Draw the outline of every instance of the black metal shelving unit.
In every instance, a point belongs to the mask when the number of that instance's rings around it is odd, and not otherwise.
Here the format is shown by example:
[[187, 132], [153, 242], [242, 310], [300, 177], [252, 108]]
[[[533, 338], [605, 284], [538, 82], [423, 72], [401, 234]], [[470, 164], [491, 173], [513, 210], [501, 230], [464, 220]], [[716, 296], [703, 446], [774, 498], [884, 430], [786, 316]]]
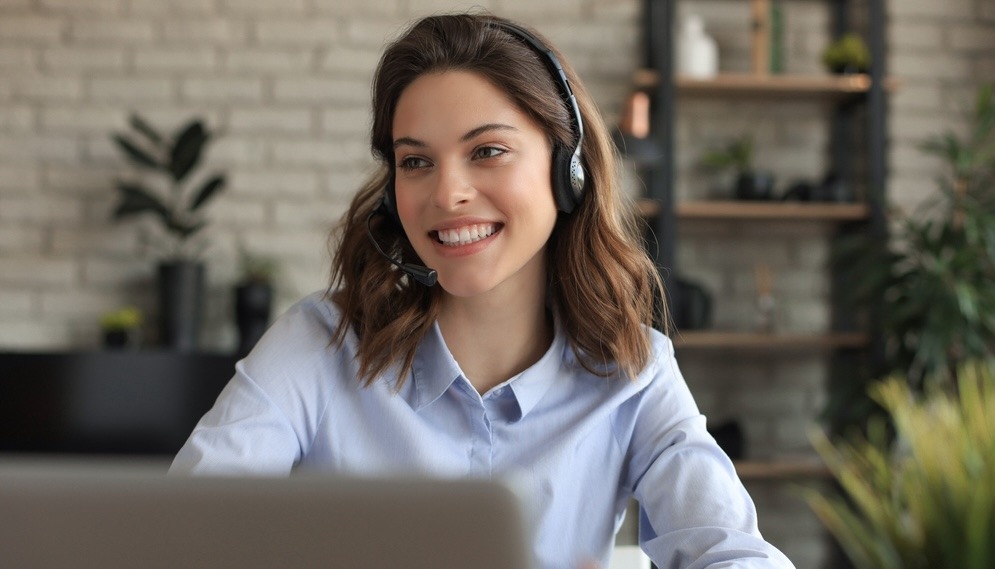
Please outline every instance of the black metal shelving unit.
[[[867, 90], [833, 100], [830, 121], [829, 167], [854, 187], [859, 181], [865, 192], [867, 213], [862, 219], [839, 222], [833, 239], [855, 232], [864, 232], [881, 242], [887, 239], [886, 194], [888, 171], [886, 52], [885, 32], [887, 23], [885, 0], [864, 0], [859, 7], [866, 10], [864, 19], [872, 63]], [[676, 256], [679, 217], [676, 199], [676, 171], [674, 133], [679, 102], [679, 87], [675, 72], [675, 22], [678, 0], [643, 0], [643, 28], [644, 66], [655, 73], [656, 79], [647, 90], [651, 99], [650, 143], [658, 150], [659, 159], [641, 165], [649, 213], [647, 220], [651, 234], [648, 240], [667, 287], [671, 304], [680, 302], [675, 284], [680, 270]], [[869, 341], [861, 346], [838, 346], [830, 348], [831, 358], [828, 390], [839, 382], [853, 381], [856, 373], [872, 373], [883, 361], [883, 336], [872, 321], [862, 326], [849, 311], [842, 309], [841, 291], [849, 284], [834, 270], [831, 275], [832, 333], [853, 334], [863, 327]], [[831, 14], [831, 37], [839, 37], [853, 28], [854, 0], [803, 0], [825, 2]], [[842, 568], [848, 565], [838, 551], [832, 554], [833, 562]], [[855, 140], [863, 147], [864, 156], [854, 156]], [[788, 3], [802, 0], [781, 0]]]
[[673, 120], [675, 116], [676, 96], [674, 81], [674, 36], [675, 0], [644, 0], [643, 37], [645, 67], [657, 71], [659, 81], [650, 93], [651, 105], [650, 135], [656, 146], [661, 158], [643, 168], [646, 198], [655, 202], [656, 213], [649, 218], [654, 257], [663, 277], [671, 307], [681, 300], [676, 296], [676, 238], [675, 193], [674, 188], [675, 173]]
[[[674, 137], [673, 132], [678, 102], [673, 55], [676, 4], [682, 0], [643, 0], [643, 31], [644, 61], [646, 68], [656, 71], [658, 79], [651, 91], [651, 137], [660, 154], [659, 159], [643, 168], [646, 197], [654, 202], [657, 213], [648, 220], [656, 242], [655, 258], [664, 275], [666, 283], [670, 289], [677, 270], [675, 248], [676, 238]], [[871, 213], [866, 226], [877, 238], [887, 237], [887, 222], [885, 216], [887, 172], [887, 134], [885, 32], [886, 18], [884, 0], [867, 0], [869, 47], [874, 64], [869, 72], [870, 87], [864, 96], [846, 98], [835, 107], [832, 120], [831, 165], [845, 179], [852, 179], [854, 169], [851, 143], [858, 112], [861, 107], [866, 107], [867, 180], [866, 187]], [[833, 17], [832, 32], [836, 38], [851, 29], [851, 0], [821, 0], [830, 3]]]

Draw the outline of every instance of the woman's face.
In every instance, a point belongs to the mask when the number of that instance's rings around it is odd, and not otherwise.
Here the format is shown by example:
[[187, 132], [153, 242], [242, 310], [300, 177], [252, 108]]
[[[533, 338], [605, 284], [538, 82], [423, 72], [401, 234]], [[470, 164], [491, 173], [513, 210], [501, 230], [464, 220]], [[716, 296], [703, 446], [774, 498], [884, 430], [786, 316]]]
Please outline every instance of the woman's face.
[[459, 297], [470, 297], [501, 289], [511, 293], [524, 287], [546, 286], [544, 251], [556, 221], [557, 211], [551, 186], [551, 149], [545, 133], [499, 89], [477, 74], [460, 70], [422, 75], [408, 86], [399, 99], [392, 124], [396, 178], [396, 200], [399, 217], [412, 246], [427, 266], [438, 271], [439, 283], [447, 293]]

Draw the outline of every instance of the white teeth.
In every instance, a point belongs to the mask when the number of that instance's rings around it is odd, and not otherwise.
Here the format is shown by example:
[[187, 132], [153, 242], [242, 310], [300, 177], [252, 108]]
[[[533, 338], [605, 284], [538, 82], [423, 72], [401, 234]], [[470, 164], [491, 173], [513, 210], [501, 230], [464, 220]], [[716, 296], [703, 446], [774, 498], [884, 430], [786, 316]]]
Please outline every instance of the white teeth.
[[496, 224], [474, 224], [455, 229], [441, 230], [437, 232], [437, 236], [440, 242], [449, 246], [456, 246], [465, 245], [486, 238], [496, 232]]

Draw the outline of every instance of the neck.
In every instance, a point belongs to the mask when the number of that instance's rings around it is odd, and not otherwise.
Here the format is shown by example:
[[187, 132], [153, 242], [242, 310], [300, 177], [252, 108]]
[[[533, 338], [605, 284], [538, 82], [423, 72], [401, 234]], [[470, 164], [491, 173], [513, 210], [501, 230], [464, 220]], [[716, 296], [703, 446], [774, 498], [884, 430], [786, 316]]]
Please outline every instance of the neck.
[[472, 385], [482, 393], [525, 370], [539, 360], [548, 349], [553, 340], [553, 323], [545, 305], [545, 285], [528, 290], [498, 291], [470, 299], [444, 296], [439, 322], [440, 329], [449, 349]]

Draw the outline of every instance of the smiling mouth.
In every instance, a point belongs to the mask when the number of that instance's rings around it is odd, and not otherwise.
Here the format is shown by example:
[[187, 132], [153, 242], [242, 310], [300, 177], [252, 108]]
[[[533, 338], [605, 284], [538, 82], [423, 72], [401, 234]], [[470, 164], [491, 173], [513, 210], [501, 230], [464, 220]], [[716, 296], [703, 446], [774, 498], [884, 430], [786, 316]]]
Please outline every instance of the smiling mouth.
[[484, 239], [496, 233], [501, 228], [501, 224], [491, 223], [485, 224], [474, 224], [452, 229], [447, 229], [430, 232], [436, 241], [444, 245], [452, 247], [467, 245]]

